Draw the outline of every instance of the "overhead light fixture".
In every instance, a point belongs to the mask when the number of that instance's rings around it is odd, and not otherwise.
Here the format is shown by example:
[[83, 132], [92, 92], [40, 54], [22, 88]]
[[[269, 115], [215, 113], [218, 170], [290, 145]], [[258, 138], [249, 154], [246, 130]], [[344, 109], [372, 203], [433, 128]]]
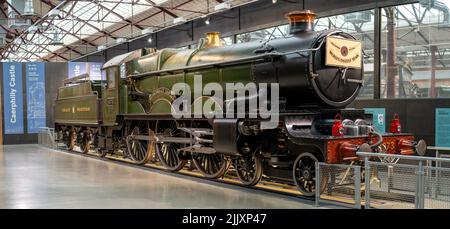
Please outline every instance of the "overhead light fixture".
[[217, 11], [221, 10], [230, 9], [231, 7], [232, 6], [228, 3], [225, 2], [215, 5], [214, 10]]
[[154, 32], [154, 29], [152, 28], [146, 28], [142, 30], [141, 31], [141, 35], [143, 35], [150, 34]]
[[275, 4], [277, 3], [277, 0], [272, 0], [272, 3]]
[[149, 42], [147, 43], [152, 43], [153, 39], [152, 41], [152, 37], [149, 37], [147, 41]]
[[101, 51], [106, 49], [106, 46], [105, 45], [101, 45], [97, 47], [97, 51]]
[[205, 24], [208, 25], [210, 24], [210, 18], [208, 18], [205, 20]]
[[39, 27], [34, 25], [30, 25], [32, 26], [28, 27], [28, 32], [30, 33], [34, 33], [38, 31]]
[[61, 17], [61, 11], [58, 9], [52, 9], [50, 12], [49, 10], [48, 17], [52, 18], [57, 17]]
[[120, 37], [122, 38], [117, 38], [116, 40], [116, 44], [121, 44], [127, 42], [127, 38], [124, 38]]
[[186, 18], [182, 17], [178, 17], [174, 19], [173, 22], [175, 24], [181, 23], [185, 23], [187, 21]]

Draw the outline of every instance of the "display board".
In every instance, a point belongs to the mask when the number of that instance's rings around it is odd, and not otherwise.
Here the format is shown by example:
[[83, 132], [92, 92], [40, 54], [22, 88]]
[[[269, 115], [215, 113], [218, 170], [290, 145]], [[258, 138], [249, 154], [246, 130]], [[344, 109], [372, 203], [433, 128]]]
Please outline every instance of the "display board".
[[102, 74], [103, 74], [101, 70], [103, 63], [95, 62], [68, 62], [68, 77], [70, 78], [81, 75], [87, 73], [89, 73], [91, 81], [92, 80], [101, 80], [102, 78]]
[[91, 62], [92, 63], [88, 63], [88, 68], [91, 80], [102, 80], [102, 71], [101, 69], [103, 65], [103, 63], [99, 63]]
[[46, 127], [46, 117], [45, 94], [45, 63], [25, 63], [26, 75], [26, 84], [27, 106], [27, 133], [38, 133], [40, 127]]
[[373, 124], [376, 131], [381, 133], [385, 133], [386, 129], [385, 118], [385, 112], [386, 114], [385, 108], [364, 108], [365, 112], [373, 115]]
[[450, 108], [436, 108], [435, 113], [435, 146], [444, 147], [450, 147]]
[[87, 71], [87, 66], [86, 62], [68, 62], [68, 78], [70, 78], [81, 75], [81, 74], [85, 74]]
[[4, 120], [4, 134], [21, 134], [24, 132], [23, 117], [23, 102], [22, 73], [22, 63], [11, 62], [3, 63], [3, 98]]

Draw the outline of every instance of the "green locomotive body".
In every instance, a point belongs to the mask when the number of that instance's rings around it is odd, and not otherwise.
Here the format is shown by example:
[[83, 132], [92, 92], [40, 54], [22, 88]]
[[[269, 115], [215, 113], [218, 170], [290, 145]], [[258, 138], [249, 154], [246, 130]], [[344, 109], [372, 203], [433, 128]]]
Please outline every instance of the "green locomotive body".
[[[218, 33], [209, 33], [206, 39], [201, 39], [196, 49], [141, 49], [114, 57], [102, 66], [107, 76], [103, 82], [91, 82], [82, 76], [66, 80], [66, 86], [59, 89], [55, 109], [55, 127], [60, 139], [72, 150], [77, 144], [85, 154], [93, 147], [102, 157], [108, 154], [121, 154], [139, 164], [144, 164], [150, 161], [162, 164], [169, 171], [179, 171], [189, 161], [207, 178], [219, 178], [228, 170], [230, 161], [242, 184], [253, 185], [259, 182], [263, 173], [272, 179], [294, 184], [306, 195], [314, 195], [314, 162], [343, 163], [357, 162], [356, 150], [379, 151], [381, 145], [390, 145], [385, 151], [389, 153], [411, 154], [424, 152], [424, 143], [415, 141], [413, 135], [401, 133], [377, 134], [378, 141], [374, 143], [372, 137], [371, 117], [362, 110], [343, 109], [356, 98], [363, 82], [362, 55], [359, 43], [350, 35], [338, 30], [312, 31], [313, 13], [307, 11], [290, 14], [291, 33], [288, 37], [226, 46], [221, 44]], [[247, 116], [226, 118], [220, 117], [191, 116], [176, 118], [172, 115], [176, 99], [189, 98], [186, 102], [194, 108], [201, 106], [203, 112], [221, 111], [226, 113], [241, 100], [244, 107], [254, 98], [251, 93], [235, 91], [225, 86], [234, 83], [276, 84], [279, 89], [279, 120], [274, 127], [263, 126], [265, 119], [259, 116], [250, 117], [250, 108], [243, 109]], [[221, 101], [211, 94], [198, 93], [195, 82], [200, 75], [202, 88], [211, 83], [222, 86], [223, 90], [214, 94], [227, 101]], [[344, 117], [344, 125], [336, 127], [335, 117]], [[181, 84], [181, 90], [173, 90], [173, 85]], [[225, 96], [230, 93], [236, 95], [231, 99]], [[213, 105], [203, 107], [211, 99]], [[267, 105], [272, 108], [276, 105], [270, 101]], [[275, 96], [275, 92], [269, 92], [270, 97]]]

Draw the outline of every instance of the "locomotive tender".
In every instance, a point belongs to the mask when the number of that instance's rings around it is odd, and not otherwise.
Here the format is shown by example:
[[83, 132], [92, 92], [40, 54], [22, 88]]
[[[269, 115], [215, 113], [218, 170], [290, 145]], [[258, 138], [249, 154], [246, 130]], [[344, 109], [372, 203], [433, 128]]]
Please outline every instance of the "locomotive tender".
[[[331, 163], [359, 163], [356, 150], [402, 154], [424, 154], [425, 146], [423, 141], [416, 142], [411, 134], [401, 133], [400, 125], [391, 132], [382, 135], [375, 132], [371, 124], [372, 116], [359, 109], [345, 109], [356, 97], [363, 83], [363, 61], [361, 44], [350, 35], [339, 30], [328, 30], [317, 32], [312, 30], [315, 14], [310, 11], [298, 11], [288, 14], [290, 25], [290, 35], [283, 38], [223, 46], [217, 33], [208, 33], [206, 39], [201, 39], [196, 49], [141, 49], [115, 57], [103, 65], [103, 69], [106, 73], [106, 81], [91, 81], [84, 75], [65, 80], [65, 85], [59, 89], [55, 109], [55, 129], [59, 135], [58, 139], [64, 142], [71, 151], [77, 144], [84, 153], [94, 148], [102, 157], [108, 154], [121, 154], [138, 164], [161, 163], [166, 170], [177, 171], [185, 167], [187, 162], [207, 178], [218, 178], [224, 175], [231, 165], [242, 183], [246, 185], [256, 185], [263, 175], [269, 179], [296, 185], [304, 195], [314, 195], [315, 161]], [[222, 85], [229, 83], [277, 83], [279, 87], [279, 121], [275, 127], [268, 127], [262, 124], [266, 120], [260, 117], [208, 118], [204, 116], [174, 118], [172, 114], [174, 101], [183, 96], [183, 91], [173, 91], [171, 87], [178, 82], [193, 87], [194, 79], [200, 74], [203, 85], [212, 82]], [[253, 95], [238, 92], [235, 97], [224, 106], [210, 96], [203, 95], [191, 98], [190, 103], [203, 105], [212, 100], [213, 104], [208, 111], [225, 112], [241, 100], [247, 104]], [[246, 108], [245, 113], [254, 112]]]

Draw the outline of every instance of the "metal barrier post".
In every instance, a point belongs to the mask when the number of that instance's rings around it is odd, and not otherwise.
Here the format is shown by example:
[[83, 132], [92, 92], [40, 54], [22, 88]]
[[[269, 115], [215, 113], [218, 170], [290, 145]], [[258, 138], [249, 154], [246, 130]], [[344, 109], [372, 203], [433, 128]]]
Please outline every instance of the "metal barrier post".
[[[436, 183], [435, 187], [436, 185], [435, 192], [435, 197], [436, 199], [440, 192], [440, 187], [439, 182], [440, 172], [439, 168], [441, 167], [441, 163], [442, 162], [439, 161], [435, 162], [435, 166], [437, 169], [435, 171], [435, 185]], [[436, 150], [436, 158], [439, 158], [440, 156], [439, 150]]]
[[419, 197], [419, 207], [420, 209], [424, 209], [425, 207], [425, 175], [424, 177], [425, 172], [424, 170], [422, 161], [419, 161], [419, 178], [420, 182]]
[[360, 209], [361, 207], [361, 168], [360, 166], [356, 166], [354, 167], [355, 173], [354, 172], [355, 176], [355, 207], [356, 209]]
[[423, 209], [424, 207], [424, 198], [423, 177], [424, 173], [423, 168], [423, 163], [424, 162], [420, 161], [419, 162], [416, 175], [416, 181], [415, 200], [415, 208], [418, 209]]
[[320, 186], [321, 188], [320, 179], [320, 173], [319, 162], [315, 162], [315, 206], [317, 207], [319, 206], [320, 192]]
[[364, 193], [365, 201], [365, 209], [370, 209], [370, 164], [368, 156], [365, 156], [364, 160], [365, 162], [365, 195]]
[[393, 171], [394, 169], [392, 165], [388, 165], [387, 167], [388, 171], [387, 176], [388, 181], [387, 188], [387, 192], [391, 192], [391, 188], [392, 189], [394, 185], [393, 178]]

